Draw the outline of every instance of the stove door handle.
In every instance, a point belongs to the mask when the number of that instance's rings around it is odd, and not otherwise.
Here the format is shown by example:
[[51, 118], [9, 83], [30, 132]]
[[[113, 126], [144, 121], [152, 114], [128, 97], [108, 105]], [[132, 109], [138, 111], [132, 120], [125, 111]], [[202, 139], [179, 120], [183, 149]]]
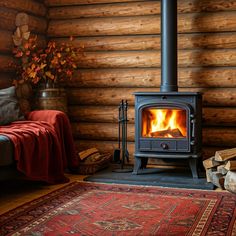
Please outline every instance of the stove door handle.
[[194, 138], [195, 136], [195, 131], [196, 125], [195, 127], [196, 121], [196, 119], [192, 119], [191, 121], [192, 125], [192, 132], [191, 137]]

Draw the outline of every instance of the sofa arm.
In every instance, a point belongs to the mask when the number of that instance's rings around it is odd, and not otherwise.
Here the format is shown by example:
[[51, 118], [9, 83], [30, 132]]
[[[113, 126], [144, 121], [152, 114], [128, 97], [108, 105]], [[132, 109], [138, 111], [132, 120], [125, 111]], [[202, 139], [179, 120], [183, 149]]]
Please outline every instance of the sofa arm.
[[78, 160], [79, 161], [73, 138], [70, 122], [67, 116], [64, 112], [55, 110], [37, 110], [35, 111], [29, 112], [26, 117], [27, 120], [34, 121], [43, 121], [48, 123], [52, 125], [54, 128], [56, 132], [61, 144], [62, 152], [63, 156], [68, 157], [67, 160], [63, 160], [68, 163], [69, 168], [72, 169], [76, 166], [77, 168], [78, 164]]
[[50, 124], [55, 126], [55, 124], [59, 118], [60, 117], [65, 117], [66, 115], [65, 113], [60, 111], [54, 110], [37, 110], [29, 112], [26, 116], [26, 120], [35, 121], [41, 121], [48, 122]]

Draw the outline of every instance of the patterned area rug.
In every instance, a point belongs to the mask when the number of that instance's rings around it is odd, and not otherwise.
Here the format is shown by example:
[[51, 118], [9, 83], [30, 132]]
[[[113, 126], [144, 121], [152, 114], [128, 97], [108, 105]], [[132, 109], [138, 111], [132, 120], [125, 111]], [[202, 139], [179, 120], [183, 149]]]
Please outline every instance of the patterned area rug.
[[82, 235], [86, 236], [93, 235], [101, 236], [116, 235], [129, 235], [133, 236], [138, 235], [158, 235], [162, 236], [166, 235], [171, 236], [176, 235], [180, 236], [187, 235], [236, 235], [236, 226], [235, 222], [236, 214], [236, 195], [229, 193], [225, 193], [210, 191], [191, 190], [166, 188], [145, 186], [136, 186], [93, 183], [88, 182], [74, 182], [65, 187], [23, 205], [0, 216], [0, 235], [33, 235], [37, 236], [46, 235]]

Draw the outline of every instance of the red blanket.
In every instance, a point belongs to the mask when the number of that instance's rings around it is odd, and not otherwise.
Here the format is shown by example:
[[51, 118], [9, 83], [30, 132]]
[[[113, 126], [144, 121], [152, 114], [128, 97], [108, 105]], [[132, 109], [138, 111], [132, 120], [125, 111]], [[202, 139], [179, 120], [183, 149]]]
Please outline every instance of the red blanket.
[[75, 149], [69, 121], [67, 117], [63, 112], [48, 110], [36, 111], [30, 112], [27, 116], [27, 121], [20, 121], [11, 123], [10, 125], [0, 126], [0, 134], [8, 136], [12, 141], [15, 147], [14, 151], [15, 159], [17, 162], [17, 169], [22, 172], [31, 179], [45, 181], [49, 183], [57, 183], [69, 181], [64, 175], [65, 168], [76, 169], [78, 165], [78, 158]]

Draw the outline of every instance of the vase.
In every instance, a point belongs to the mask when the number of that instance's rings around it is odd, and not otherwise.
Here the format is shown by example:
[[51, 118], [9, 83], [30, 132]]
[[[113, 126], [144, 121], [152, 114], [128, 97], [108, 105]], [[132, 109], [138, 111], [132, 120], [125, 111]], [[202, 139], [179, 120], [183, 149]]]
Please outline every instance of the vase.
[[27, 82], [23, 82], [25, 83], [18, 84], [16, 88], [16, 95], [17, 97], [19, 102], [20, 108], [23, 114], [25, 114], [31, 110], [31, 105], [32, 96], [33, 92], [31, 84]]
[[37, 92], [35, 93], [37, 94], [36, 99], [36, 109], [45, 110], [57, 110], [62, 111], [66, 113], [68, 112], [67, 103], [67, 94], [65, 89], [57, 86], [49, 86], [48, 84], [43, 88], [42, 86], [38, 88]]

